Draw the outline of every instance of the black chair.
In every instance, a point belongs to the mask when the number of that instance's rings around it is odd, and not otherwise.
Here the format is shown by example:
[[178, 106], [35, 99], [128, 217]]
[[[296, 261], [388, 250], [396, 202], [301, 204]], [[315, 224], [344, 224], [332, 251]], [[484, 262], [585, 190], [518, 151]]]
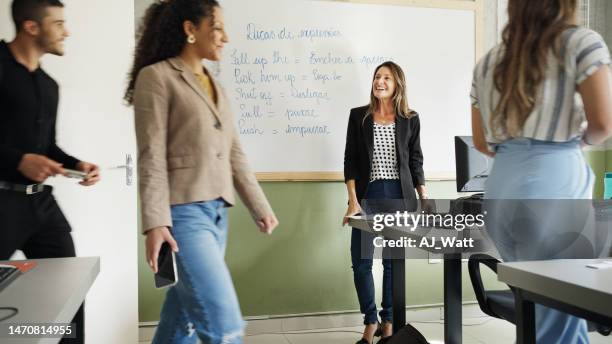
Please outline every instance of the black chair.
[[[503, 319], [515, 324], [515, 301], [512, 289], [504, 290], [485, 290], [481, 275], [480, 264], [484, 265], [497, 274], [497, 264], [502, 262], [493, 257], [485, 254], [475, 254], [469, 257], [468, 268], [470, 278], [480, 309], [486, 314], [492, 317]], [[588, 322], [588, 329], [590, 333], [596, 331], [604, 336], [608, 336], [612, 331], [610, 327]]]

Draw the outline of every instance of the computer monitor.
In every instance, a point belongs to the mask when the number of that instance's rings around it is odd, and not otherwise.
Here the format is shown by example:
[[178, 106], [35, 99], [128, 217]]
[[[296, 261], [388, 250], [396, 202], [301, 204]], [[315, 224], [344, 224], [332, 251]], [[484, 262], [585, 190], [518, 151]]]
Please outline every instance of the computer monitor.
[[456, 182], [457, 192], [484, 192], [485, 188], [485, 183], [493, 163], [493, 159], [481, 153], [474, 146], [472, 136], [455, 136], [455, 150], [456, 172]]

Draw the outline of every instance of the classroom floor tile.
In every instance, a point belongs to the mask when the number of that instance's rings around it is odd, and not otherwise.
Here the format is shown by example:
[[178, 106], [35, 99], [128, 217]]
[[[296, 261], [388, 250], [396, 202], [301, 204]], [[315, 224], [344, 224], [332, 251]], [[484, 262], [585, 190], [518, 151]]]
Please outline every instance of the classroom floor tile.
[[485, 318], [480, 321], [480, 325], [470, 326], [464, 326], [463, 328], [464, 334], [476, 339], [484, 343], [507, 344], [511, 344], [515, 343], [515, 326], [507, 321], [494, 318]]
[[287, 334], [285, 335], [291, 344], [303, 344], [318, 343], [341, 344], [351, 344], [356, 342], [360, 338], [360, 334], [348, 332], [338, 329], [329, 329], [327, 330], [319, 330], [299, 333]]
[[[340, 327], [336, 328], [286, 332], [280, 333], [269, 333], [253, 335], [247, 335], [244, 339], [244, 344], [306, 344], [310, 343], [325, 344], [354, 344], [361, 336], [362, 326], [354, 327]], [[515, 344], [515, 326], [502, 320], [486, 317], [464, 319], [463, 334], [463, 344]], [[410, 323], [424, 335], [431, 344], [443, 344], [443, 324], [438, 321], [416, 321]], [[595, 333], [589, 334], [591, 344], [612, 344], [612, 336], [605, 337]], [[148, 341], [142, 341], [138, 344], [148, 344]]]
[[[418, 329], [428, 341], [429, 343], [434, 344], [444, 344], [444, 326], [442, 323], [432, 322], [412, 322], [411, 325]], [[465, 332], [465, 327], [464, 325], [463, 332], [462, 344], [482, 344], [483, 342], [471, 336]]]
[[590, 344], [611, 344], [612, 342], [612, 335], [607, 336], [603, 336], [597, 333], [589, 333], [589, 336]]
[[264, 334], [260, 335], [252, 335], [244, 337], [244, 344], [291, 344], [285, 337], [284, 335], [280, 334]]

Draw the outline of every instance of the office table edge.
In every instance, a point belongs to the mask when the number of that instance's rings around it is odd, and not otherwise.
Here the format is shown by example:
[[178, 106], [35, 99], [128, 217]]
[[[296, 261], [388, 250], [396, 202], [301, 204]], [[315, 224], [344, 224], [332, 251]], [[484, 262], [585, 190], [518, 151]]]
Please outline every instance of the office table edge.
[[[88, 261], [91, 263], [91, 268], [87, 270], [87, 274], [80, 276], [81, 283], [78, 284], [73, 292], [66, 301], [65, 305], [58, 313], [55, 318], [45, 322], [50, 324], [57, 323], [70, 323], [80, 306], [84, 301], [89, 291], [100, 272], [100, 257], [74, 257], [70, 258], [53, 258], [53, 260], [60, 259], [78, 259], [84, 263]], [[28, 343], [45, 344], [58, 343], [61, 338], [2, 338], [2, 344], [21, 344]], [[5, 320], [5, 323], [27, 324], [33, 322], [26, 319], [20, 319], [24, 314], [20, 312], [13, 318]], [[50, 260], [52, 259], [32, 259], [26, 261], [33, 261]], [[31, 273], [40, 267], [38, 265], [32, 270], [25, 273]], [[18, 278], [23, 278], [25, 275]]]
[[[604, 303], [584, 302], [590, 300], [600, 300], [604, 297], [610, 297], [612, 295], [600, 290], [585, 287], [549, 277], [544, 276], [518, 268], [511, 263], [503, 263], [498, 265], [498, 280], [519, 289], [553, 299], [560, 300], [569, 305], [580, 308], [588, 309], [595, 312], [612, 317], [612, 310]], [[575, 297], [578, 291], [581, 297]], [[592, 269], [593, 274], [598, 270]], [[592, 260], [579, 260], [583, 262]], [[588, 269], [585, 265], [583, 269]], [[517, 273], [522, 275], [517, 277]]]

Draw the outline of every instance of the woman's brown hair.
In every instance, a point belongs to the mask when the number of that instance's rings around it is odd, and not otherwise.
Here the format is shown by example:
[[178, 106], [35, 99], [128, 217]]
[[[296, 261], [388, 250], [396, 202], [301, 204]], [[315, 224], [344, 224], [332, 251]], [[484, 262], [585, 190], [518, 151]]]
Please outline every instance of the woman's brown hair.
[[560, 50], [562, 33], [567, 29], [575, 25], [578, 0], [509, 0], [508, 7], [508, 13], [509, 21], [502, 33], [503, 45], [502, 56], [494, 71], [494, 84], [500, 95], [500, 99], [493, 112], [489, 122], [494, 136], [502, 132], [512, 137], [519, 136], [524, 124], [534, 108], [540, 86], [545, 76], [549, 54], [553, 53], [561, 64], [563, 57]]
[[[396, 114], [400, 116], [408, 118], [412, 116], [412, 112], [408, 105], [406, 90], [407, 89], [405, 76], [400, 66], [393, 62], [387, 61], [376, 67], [372, 80], [374, 80], [379, 70], [383, 67], [389, 68], [394, 79], [396, 87], [392, 100]], [[368, 114], [372, 114], [377, 111], [380, 105], [380, 100], [374, 96], [374, 87], [372, 86], [370, 97], [370, 102], [368, 112]]]

